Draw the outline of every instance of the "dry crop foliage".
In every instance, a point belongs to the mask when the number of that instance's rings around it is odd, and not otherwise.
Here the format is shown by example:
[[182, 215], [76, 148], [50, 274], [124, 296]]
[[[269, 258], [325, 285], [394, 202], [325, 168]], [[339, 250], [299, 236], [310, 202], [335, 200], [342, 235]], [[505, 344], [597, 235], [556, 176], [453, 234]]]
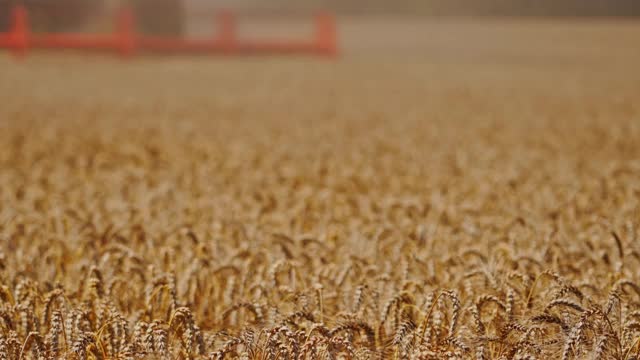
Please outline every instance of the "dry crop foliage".
[[[5, 101], [0, 147], [0, 359], [536, 359], [637, 359], [640, 351], [640, 251], [638, 241], [640, 182], [638, 89], [621, 77], [617, 84], [562, 69], [551, 84], [533, 70], [490, 71], [443, 69], [417, 65], [389, 78], [379, 75], [389, 91], [366, 79], [379, 67], [343, 64], [329, 70], [318, 64], [310, 76], [306, 65], [253, 65], [209, 67], [223, 88], [206, 97], [201, 63], [190, 76], [175, 68], [113, 69], [106, 65], [86, 65], [75, 78], [62, 78], [59, 72], [39, 63], [1, 75], [20, 74], [2, 91]], [[19, 80], [28, 69], [54, 89], [40, 93]], [[121, 90], [86, 94], [92, 76]], [[155, 83], [160, 73], [179, 90], [176, 100]], [[255, 84], [259, 76], [286, 82], [280, 89]]]

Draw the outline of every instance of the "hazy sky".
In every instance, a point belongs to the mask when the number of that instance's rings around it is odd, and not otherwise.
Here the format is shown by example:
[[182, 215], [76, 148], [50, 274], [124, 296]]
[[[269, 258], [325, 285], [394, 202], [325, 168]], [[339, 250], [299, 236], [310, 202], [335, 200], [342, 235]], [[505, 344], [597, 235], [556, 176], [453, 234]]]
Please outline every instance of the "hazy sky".
[[640, 15], [640, 0], [185, 0], [190, 8], [223, 6], [230, 7], [271, 9], [274, 10], [324, 8], [339, 10], [351, 13], [399, 13], [442, 14], [456, 14], [467, 15], [471, 14], [504, 15], [598, 15], [602, 16], [613, 15], [621, 15], [625, 16]]

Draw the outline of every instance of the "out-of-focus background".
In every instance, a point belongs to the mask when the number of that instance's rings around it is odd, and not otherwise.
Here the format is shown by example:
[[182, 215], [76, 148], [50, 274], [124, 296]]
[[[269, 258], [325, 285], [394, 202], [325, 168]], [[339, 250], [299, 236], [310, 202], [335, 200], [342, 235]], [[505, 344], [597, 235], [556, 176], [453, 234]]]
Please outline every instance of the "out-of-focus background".
[[341, 54], [381, 58], [410, 58], [428, 56], [433, 61], [457, 61], [464, 59], [483, 62], [498, 57], [534, 61], [551, 56], [561, 62], [571, 61], [567, 57], [599, 59], [613, 48], [615, 60], [635, 54], [640, 47], [636, 46], [639, 32], [636, 20], [640, 14], [640, 0], [399, 0], [395, 1], [373, 0], [297, 0], [98, 0], [0, 0], [0, 31], [9, 29], [11, 21], [10, 10], [17, 3], [25, 4], [30, 14], [30, 29], [35, 32], [78, 32], [98, 33], [112, 30], [115, 11], [125, 5], [134, 8], [138, 29], [141, 33], [196, 38], [211, 37], [215, 31], [215, 13], [223, 9], [238, 13], [242, 21], [240, 32], [243, 36], [282, 39], [305, 39], [314, 31], [309, 16], [320, 10], [337, 14]]
[[25, 0], [0, 0], [0, 26], [6, 27], [8, 21], [7, 10], [15, 4], [22, 3], [34, 11], [40, 25], [51, 29], [70, 28], [85, 23], [99, 15], [124, 5], [133, 5], [144, 18], [156, 18], [155, 25], [158, 31], [176, 31], [179, 22], [187, 22], [197, 20], [198, 15], [221, 8], [240, 11], [260, 12], [284, 15], [298, 12], [307, 12], [321, 9], [347, 16], [359, 15], [364, 16], [486, 16], [573, 17], [591, 16], [604, 17], [635, 17], [640, 15], [640, 2], [636, 0], [484, 0], [399, 0], [393, 1], [379, 0], [219, 0]]
[[584, 16], [588, 15], [605, 16], [611, 16], [618, 15], [627, 16], [640, 14], [640, 2], [633, 0], [465, 0], [317, 0], [298, 1], [294, 0], [274, 0], [270, 1], [250, 0], [222, 0], [218, 1], [204, 0], [187, 0], [187, 5], [192, 8], [202, 8], [220, 5], [236, 8], [253, 9], [260, 9], [273, 11], [292, 10], [306, 10], [318, 8], [329, 9], [344, 14], [368, 15], [373, 14], [418, 15], [499, 15], [515, 16], [519, 15], [538, 16]]

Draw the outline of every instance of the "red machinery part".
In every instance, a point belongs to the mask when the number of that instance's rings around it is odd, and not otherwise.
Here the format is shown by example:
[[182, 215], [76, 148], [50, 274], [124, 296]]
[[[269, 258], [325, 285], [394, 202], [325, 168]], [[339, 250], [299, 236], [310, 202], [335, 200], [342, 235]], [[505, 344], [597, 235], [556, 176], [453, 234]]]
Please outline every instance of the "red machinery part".
[[173, 54], [188, 53], [219, 53], [235, 55], [250, 54], [304, 54], [334, 57], [338, 55], [336, 21], [332, 14], [324, 13], [318, 14], [315, 19], [315, 31], [314, 38], [308, 41], [264, 40], [239, 39], [237, 35], [237, 19], [231, 12], [225, 11], [218, 13], [216, 17], [217, 33], [213, 38], [196, 40], [178, 37], [148, 36], [136, 33], [135, 18], [130, 8], [124, 8], [116, 14], [114, 33], [95, 35], [76, 33], [48, 34], [31, 34], [27, 10], [24, 6], [18, 5], [13, 8], [11, 30], [7, 33], [0, 33], [0, 48], [12, 49], [15, 54], [21, 57], [27, 54], [30, 49], [77, 49], [89, 51], [106, 51], [115, 52], [124, 57], [130, 57], [139, 52], [149, 51]]

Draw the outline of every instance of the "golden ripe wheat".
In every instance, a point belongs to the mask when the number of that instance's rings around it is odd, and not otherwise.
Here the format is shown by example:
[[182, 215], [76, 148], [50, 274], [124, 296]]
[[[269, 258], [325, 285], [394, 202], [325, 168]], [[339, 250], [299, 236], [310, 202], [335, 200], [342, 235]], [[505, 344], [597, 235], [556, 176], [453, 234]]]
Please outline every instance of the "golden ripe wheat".
[[357, 57], [334, 63], [300, 60], [142, 59], [127, 63], [102, 58], [87, 64], [80, 58], [33, 57], [24, 63], [0, 59], [0, 319], [0, 359], [444, 359], [637, 359], [640, 348], [640, 246], [638, 242], [640, 183], [640, 72], [597, 57], [546, 63], [539, 58], [499, 62], [371, 60]]

